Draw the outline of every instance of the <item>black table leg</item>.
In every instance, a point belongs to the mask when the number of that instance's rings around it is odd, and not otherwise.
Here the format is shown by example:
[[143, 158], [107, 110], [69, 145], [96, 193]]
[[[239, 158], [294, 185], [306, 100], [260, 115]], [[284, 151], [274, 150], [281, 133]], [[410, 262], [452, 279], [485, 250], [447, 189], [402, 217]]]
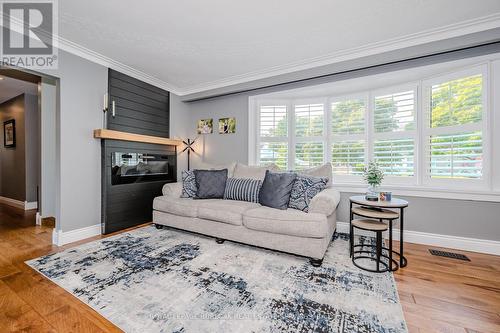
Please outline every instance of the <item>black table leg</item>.
[[352, 258], [353, 254], [353, 245], [354, 241], [352, 224], [353, 216], [352, 208], [353, 204], [354, 203], [350, 202], [350, 213], [349, 230], [349, 241], [350, 255]]
[[404, 242], [403, 238], [404, 222], [404, 208], [401, 208], [400, 211], [400, 267], [406, 267], [407, 265], [407, 261], [405, 257], [404, 258], [403, 246]]
[[393, 221], [391, 218], [389, 221], [389, 271], [393, 271], [393, 262], [392, 255], [393, 257], [392, 242], [392, 233]]

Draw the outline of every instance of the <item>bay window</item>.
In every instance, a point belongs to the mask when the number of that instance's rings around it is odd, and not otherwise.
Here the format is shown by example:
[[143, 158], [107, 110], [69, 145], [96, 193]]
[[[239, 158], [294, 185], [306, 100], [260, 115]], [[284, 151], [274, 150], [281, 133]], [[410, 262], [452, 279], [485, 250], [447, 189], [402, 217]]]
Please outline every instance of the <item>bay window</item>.
[[257, 128], [254, 161], [261, 164], [274, 163], [284, 170], [292, 169], [299, 170], [331, 162], [335, 183], [363, 184], [362, 173], [367, 162], [376, 161], [386, 174], [384, 185], [390, 185], [440, 189], [449, 188], [472, 189], [487, 189], [489, 178], [488, 156], [487, 95], [488, 69], [486, 64], [427, 79], [394, 86], [360, 91], [354, 90], [347, 94], [324, 94], [320, 97], [311, 97], [305, 100], [285, 99], [279, 103], [270, 102], [264, 98], [258, 100], [256, 123], [252, 128]]

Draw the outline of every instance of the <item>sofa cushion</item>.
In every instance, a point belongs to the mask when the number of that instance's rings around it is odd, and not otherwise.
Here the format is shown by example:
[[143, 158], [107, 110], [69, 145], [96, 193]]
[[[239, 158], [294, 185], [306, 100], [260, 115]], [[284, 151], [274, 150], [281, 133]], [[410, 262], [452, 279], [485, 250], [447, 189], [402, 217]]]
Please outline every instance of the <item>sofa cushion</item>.
[[323, 238], [327, 236], [328, 230], [328, 225], [326, 216], [322, 214], [312, 213], [305, 213], [296, 209], [279, 210], [267, 207], [260, 207], [246, 211], [243, 215], [243, 225], [249, 229], [278, 234], [282, 234], [301, 237], [318, 238]]
[[229, 200], [219, 200], [215, 202], [211, 201], [211, 202], [202, 201], [198, 208], [198, 217], [200, 218], [226, 223], [236, 225], [242, 225], [242, 214], [246, 211], [250, 209], [256, 208], [260, 206], [259, 204], [250, 202]]
[[167, 196], [161, 196], [155, 198], [153, 202], [153, 209], [159, 211], [181, 216], [190, 217], [198, 217], [198, 208], [201, 202], [206, 203], [216, 201], [223, 201], [219, 199], [202, 200], [194, 200], [191, 198], [183, 198]]
[[262, 166], [249, 166], [241, 163], [237, 163], [234, 171], [233, 178], [240, 178], [253, 179], [264, 180], [266, 172], [266, 170], [277, 171], [280, 169], [277, 166], [273, 164]]
[[325, 163], [323, 165], [303, 170], [299, 171], [298, 173], [302, 175], [314, 176], [315, 177], [328, 178], [327, 188], [332, 186], [333, 179], [332, 172], [332, 167], [331, 163]]

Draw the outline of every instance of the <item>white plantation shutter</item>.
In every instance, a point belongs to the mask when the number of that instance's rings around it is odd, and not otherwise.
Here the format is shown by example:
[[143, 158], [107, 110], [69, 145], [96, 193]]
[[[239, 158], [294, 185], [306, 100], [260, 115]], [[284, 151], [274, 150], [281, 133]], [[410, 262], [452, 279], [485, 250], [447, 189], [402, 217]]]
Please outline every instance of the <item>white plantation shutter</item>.
[[315, 103], [317, 104], [299, 104], [294, 106], [294, 119], [295, 133], [294, 162], [294, 169], [299, 170], [305, 169], [311, 167], [318, 166], [324, 163], [325, 134], [324, 124], [325, 126], [325, 119], [324, 104]]
[[429, 173], [432, 178], [451, 178], [474, 179], [480, 179], [482, 176], [482, 157], [483, 153], [482, 140], [482, 135], [480, 131], [473, 133], [466, 133], [447, 135], [438, 135], [430, 137], [430, 164]]
[[301, 170], [313, 167], [322, 165], [324, 162], [324, 143], [320, 141], [312, 142], [306, 142], [296, 143], [295, 148], [295, 170]]
[[431, 80], [425, 84], [424, 89], [426, 94], [425, 101], [425, 125], [424, 129], [425, 143], [424, 157], [426, 162], [426, 181], [431, 184], [438, 183], [450, 185], [473, 180], [479, 182], [483, 181], [484, 153], [483, 145], [485, 126], [483, 119], [485, 98], [484, 93], [484, 69], [477, 68], [460, 73], [456, 73]]
[[295, 133], [296, 137], [319, 137], [323, 136], [324, 126], [324, 104], [310, 104], [306, 105], [295, 105]]
[[332, 142], [332, 161], [333, 173], [336, 175], [362, 175], [365, 163], [365, 150], [364, 141], [360, 140], [361, 141], [348, 141]]
[[262, 105], [259, 110], [259, 141], [257, 157], [258, 159], [258, 164], [269, 164], [273, 163], [286, 170], [288, 166], [288, 120], [287, 105]]
[[415, 177], [415, 162], [417, 137], [415, 113], [416, 99], [416, 87], [412, 89], [407, 89], [395, 87], [389, 93], [385, 92], [374, 95], [373, 128], [373, 160], [378, 163], [388, 177], [397, 177], [399, 182], [403, 181], [406, 182]]
[[281, 106], [262, 106], [260, 109], [260, 137], [287, 137], [287, 107], [283, 105]]
[[364, 168], [366, 151], [365, 147], [366, 107], [367, 96], [355, 97], [337, 99], [331, 103], [331, 113], [330, 117], [331, 131], [331, 161], [333, 169], [333, 173], [341, 180], [349, 181], [349, 177], [355, 176], [359, 177], [362, 173]]
[[374, 143], [374, 159], [385, 173], [392, 176], [402, 176], [409, 177], [414, 176], [414, 156], [415, 152], [414, 150], [415, 144], [413, 139], [394, 139], [390, 140], [376, 140]]
[[259, 164], [265, 165], [266, 164], [276, 164], [280, 169], [287, 170], [288, 152], [288, 142], [261, 142], [259, 149]]
[[406, 131], [415, 129], [415, 90], [409, 90], [407, 91], [399, 92], [375, 97], [374, 116], [374, 128], [376, 133]]

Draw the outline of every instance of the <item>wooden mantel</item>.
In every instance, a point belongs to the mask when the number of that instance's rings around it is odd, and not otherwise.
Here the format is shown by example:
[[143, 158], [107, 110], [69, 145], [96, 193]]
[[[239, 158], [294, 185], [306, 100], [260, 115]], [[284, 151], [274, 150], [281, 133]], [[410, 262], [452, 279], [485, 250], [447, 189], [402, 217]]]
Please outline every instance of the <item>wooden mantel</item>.
[[94, 138], [99, 139], [106, 139], [137, 142], [156, 144], [167, 145], [178, 145], [183, 144], [181, 140], [172, 139], [160, 137], [144, 135], [130, 133], [124, 132], [105, 129], [94, 129]]

